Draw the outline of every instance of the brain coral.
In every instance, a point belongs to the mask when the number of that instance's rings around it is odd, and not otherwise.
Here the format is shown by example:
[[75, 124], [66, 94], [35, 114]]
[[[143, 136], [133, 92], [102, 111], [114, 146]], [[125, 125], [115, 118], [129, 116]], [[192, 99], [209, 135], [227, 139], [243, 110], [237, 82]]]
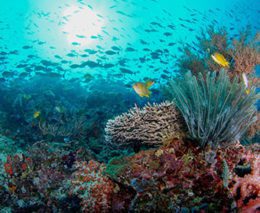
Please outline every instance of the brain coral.
[[152, 146], [161, 145], [166, 139], [175, 137], [177, 138], [183, 135], [184, 127], [182, 118], [179, 112], [172, 102], [164, 102], [160, 104], [149, 104], [142, 108], [141, 109], [136, 106], [128, 111], [128, 112], [108, 121], [105, 129], [106, 135], [106, 141], [109, 145], [124, 146], [131, 146], [147, 145]]

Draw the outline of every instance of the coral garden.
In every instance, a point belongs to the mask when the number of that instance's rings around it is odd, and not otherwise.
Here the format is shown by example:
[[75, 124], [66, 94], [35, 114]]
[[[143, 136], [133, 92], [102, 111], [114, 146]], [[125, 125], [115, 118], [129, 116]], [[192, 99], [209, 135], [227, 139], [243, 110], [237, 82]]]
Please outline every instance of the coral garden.
[[[199, 37], [200, 53], [196, 54], [184, 48], [185, 57], [179, 59], [179, 67], [183, 74], [168, 82], [164, 88], [164, 101], [158, 102], [162, 97], [154, 95], [147, 104], [119, 82], [105, 82], [101, 79], [84, 87], [76, 80], [63, 80], [46, 77], [44, 83], [35, 76], [29, 85], [22, 81], [11, 80], [7, 83], [1, 83], [0, 92], [0, 140], [0, 212], [167, 212], [260, 212], [260, 145], [250, 139], [259, 137], [259, 121], [256, 102], [259, 98], [256, 89], [258, 80], [254, 74], [254, 68], [259, 62], [259, 51], [256, 40], [249, 40], [247, 31], [241, 34], [240, 39], [230, 42], [225, 29], [217, 30], [211, 28]], [[218, 52], [230, 62], [229, 66], [222, 67], [211, 59], [213, 52]], [[248, 75], [249, 85], [244, 85], [242, 74]], [[124, 99], [126, 95], [131, 97], [131, 102]], [[242, 143], [244, 139], [248, 144]]]

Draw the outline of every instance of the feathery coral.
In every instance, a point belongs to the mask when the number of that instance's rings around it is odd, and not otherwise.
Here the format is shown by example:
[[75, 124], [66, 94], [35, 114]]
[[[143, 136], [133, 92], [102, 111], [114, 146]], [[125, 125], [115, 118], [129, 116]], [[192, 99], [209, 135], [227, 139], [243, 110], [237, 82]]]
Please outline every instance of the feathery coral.
[[176, 81], [171, 81], [166, 89], [170, 98], [172, 98], [181, 112], [186, 122], [191, 137], [199, 141], [200, 145], [204, 146], [209, 143], [213, 145], [217, 145], [226, 142], [231, 142], [240, 139], [247, 129], [255, 120], [255, 112], [256, 110], [254, 105], [258, 97], [252, 90], [250, 94], [246, 95], [244, 86], [240, 83], [236, 77], [232, 82], [224, 70], [222, 70], [217, 77], [215, 72], [211, 73], [209, 72], [205, 77], [200, 72], [197, 78], [189, 72], [185, 74], [184, 78]]

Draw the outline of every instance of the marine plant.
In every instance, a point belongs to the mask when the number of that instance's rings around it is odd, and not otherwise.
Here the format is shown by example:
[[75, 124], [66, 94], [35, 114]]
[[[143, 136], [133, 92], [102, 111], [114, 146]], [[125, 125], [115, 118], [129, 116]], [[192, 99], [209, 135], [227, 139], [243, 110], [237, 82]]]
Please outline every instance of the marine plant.
[[257, 99], [258, 95], [251, 91], [247, 96], [246, 90], [243, 84], [238, 82], [238, 77], [231, 81], [226, 73], [223, 69], [218, 76], [216, 72], [208, 72], [205, 77], [200, 72], [197, 77], [191, 74], [191, 72], [187, 72], [184, 77], [177, 80], [171, 80], [166, 88], [170, 99], [172, 99], [184, 117], [191, 138], [197, 140], [202, 147], [208, 144], [215, 146], [232, 141], [239, 140], [251, 124], [256, 120], [255, 115], [256, 110], [254, 105]]

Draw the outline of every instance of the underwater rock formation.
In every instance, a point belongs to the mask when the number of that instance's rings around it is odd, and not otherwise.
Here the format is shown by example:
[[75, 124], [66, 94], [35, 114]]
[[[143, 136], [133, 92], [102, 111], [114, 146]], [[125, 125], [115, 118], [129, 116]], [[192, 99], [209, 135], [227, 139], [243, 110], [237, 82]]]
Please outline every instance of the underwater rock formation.
[[[259, 165], [259, 146], [245, 148], [238, 143], [230, 145], [228, 148], [211, 149], [208, 145], [206, 149], [201, 149], [192, 143], [188, 141], [173, 140], [172, 142], [156, 150], [150, 150], [142, 151], [133, 156], [117, 158], [112, 159], [107, 166], [106, 172], [114, 181], [134, 190], [136, 193], [130, 204], [129, 210], [135, 212], [178, 212], [185, 211], [228, 212], [237, 210], [242, 208], [246, 211], [249, 204], [254, 203], [259, 199], [259, 191], [256, 192], [254, 188], [247, 187], [241, 191], [246, 190], [246, 196], [241, 198], [232, 193], [236, 188], [241, 186], [240, 183], [247, 182], [247, 176], [239, 178], [234, 169], [242, 160], [256, 171], [254, 178], [259, 173], [259, 169], [255, 165]], [[248, 179], [249, 185], [255, 186], [259, 183], [252, 179]], [[237, 177], [239, 181], [238, 185], [232, 186]], [[247, 198], [247, 201], [241, 204], [243, 198]], [[255, 205], [254, 211], [260, 206]], [[235, 200], [237, 204], [234, 205]]]
[[137, 106], [129, 110], [129, 112], [123, 114], [115, 118], [108, 121], [105, 129], [106, 135], [106, 141], [108, 145], [115, 146], [124, 146], [137, 147], [143, 145], [153, 146], [157, 146], [163, 144], [163, 142], [169, 138], [175, 137], [179, 138], [184, 132], [183, 120], [179, 112], [174, 105], [170, 102], [164, 102], [160, 104], [149, 104], [140, 110]]

